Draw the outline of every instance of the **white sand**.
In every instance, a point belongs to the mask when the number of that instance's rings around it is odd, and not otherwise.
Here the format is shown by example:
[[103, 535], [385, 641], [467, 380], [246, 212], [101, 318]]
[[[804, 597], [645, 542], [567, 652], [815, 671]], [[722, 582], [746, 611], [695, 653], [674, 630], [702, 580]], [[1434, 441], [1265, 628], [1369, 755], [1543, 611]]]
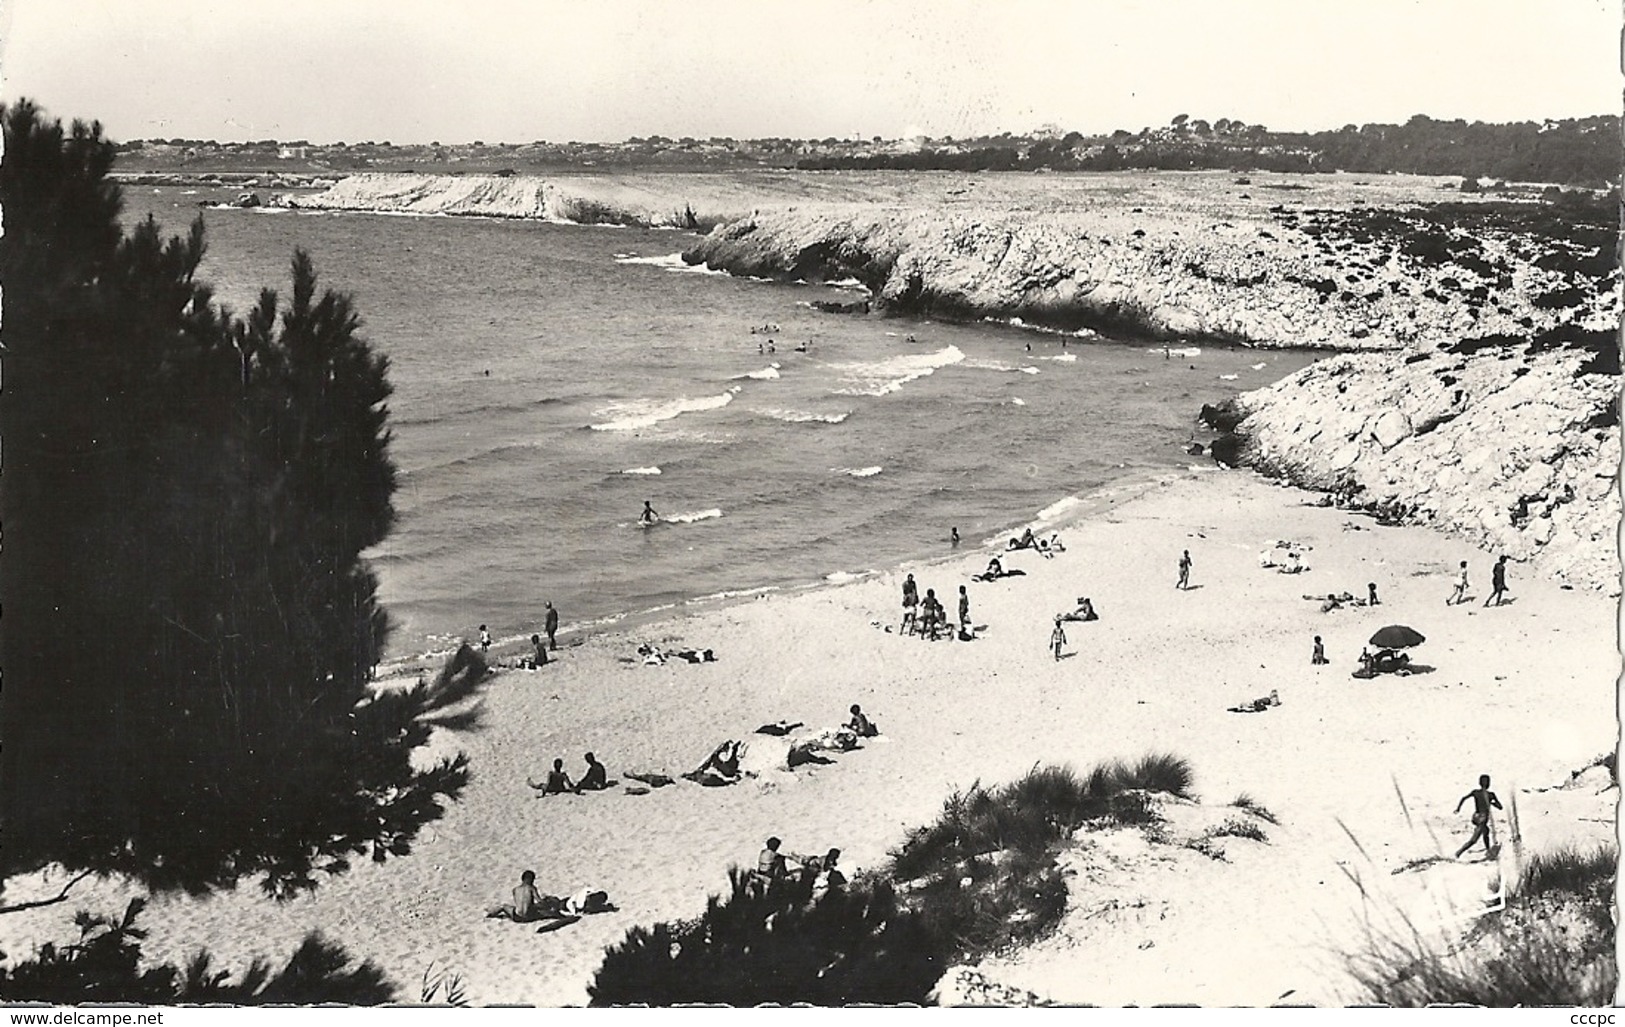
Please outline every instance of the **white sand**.
[[[1183, 850], [1176, 861], [1127, 866], [1072, 885], [1079, 903], [1137, 894], [1162, 914], [1092, 932], [1070, 917], [1062, 936], [999, 972], [1013, 983], [1068, 1001], [1153, 1001], [1338, 1003], [1352, 997], [1329, 950], [1357, 943], [1348, 924], [1362, 904], [1346, 868], [1411, 912], [1476, 900], [1489, 869], [1448, 865], [1392, 877], [1392, 868], [1460, 845], [1468, 819], [1450, 810], [1486, 771], [1503, 801], [1518, 799], [1525, 845], [1537, 851], [1564, 840], [1612, 838], [1612, 794], [1533, 793], [1614, 747], [1615, 601], [1511, 574], [1512, 606], [1482, 610], [1490, 556], [1423, 528], [1385, 528], [1243, 473], [1204, 471], [1183, 475], [1062, 531], [1069, 551], [1050, 561], [1026, 552], [1004, 558], [1027, 576], [969, 587], [974, 622], [988, 627], [976, 643], [926, 642], [870, 626], [897, 623], [903, 571], [935, 590], [953, 615], [958, 586], [991, 555], [983, 549], [836, 588], [748, 601], [568, 648], [541, 673], [507, 672], [487, 686], [485, 726], [462, 734], [437, 733], [432, 749], [469, 753], [474, 781], [407, 856], [326, 881], [313, 897], [276, 906], [250, 884], [215, 900], [161, 899], [144, 915], [150, 957], [177, 959], [206, 944], [228, 968], [257, 953], [283, 959], [311, 927], [380, 964], [412, 1001], [427, 965], [461, 974], [474, 1003], [581, 1004], [604, 949], [634, 925], [694, 915], [771, 833], [797, 852], [842, 847], [849, 870], [875, 866], [956, 787], [1008, 780], [1040, 762], [1078, 765], [1168, 750], [1192, 762], [1199, 796], [1216, 805], [1248, 792], [1282, 819], [1267, 845], [1235, 843], [1228, 863]], [[576, 775], [592, 749], [618, 779], [628, 770], [689, 771], [719, 742], [778, 719], [834, 724], [858, 701], [887, 736], [832, 765], [714, 790], [683, 783], [649, 793], [536, 798], [524, 782], [561, 756]], [[620, 908], [550, 934], [480, 917], [529, 867], [553, 895], [600, 887]], [[0, 946], [14, 958], [41, 940], [70, 937], [72, 909], [114, 910], [129, 892], [87, 880], [69, 903], [0, 920]], [[1414, 658], [1434, 672], [1362, 682], [1349, 676], [1365, 638], [1386, 623], [1408, 623], [1429, 637]], [[715, 649], [718, 663], [654, 667], [619, 663], [641, 641]], [[1102, 620], [1065, 625], [1073, 656], [1056, 663], [1046, 649], [1053, 614], [1090, 595]], [[1258, 567], [1258, 551], [1279, 538], [1308, 544], [1307, 572], [1291, 577]], [[1323, 614], [1300, 594], [1363, 590], [1375, 580], [1384, 605]], [[1478, 599], [1447, 609], [1452, 568], [1469, 559]], [[1228, 714], [1226, 707], [1277, 689], [1283, 705], [1258, 715]], [[1192, 591], [1173, 589], [1182, 548], [1193, 553]], [[1324, 635], [1330, 666], [1309, 665], [1312, 635]], [[13, 883], [11, 902], [49, 885], [43, 880]]]

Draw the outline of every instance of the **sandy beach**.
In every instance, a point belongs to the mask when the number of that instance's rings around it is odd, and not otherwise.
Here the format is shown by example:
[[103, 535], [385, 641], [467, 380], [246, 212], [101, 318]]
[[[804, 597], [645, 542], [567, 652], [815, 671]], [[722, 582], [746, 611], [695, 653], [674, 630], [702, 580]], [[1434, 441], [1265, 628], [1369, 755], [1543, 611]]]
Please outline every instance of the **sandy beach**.
[[[948, 605], [993, 552], [976, 544], [851, 584], [694, 610], [675, 619], [567, 644], [541, 672], [503, 671], [484, 689], [484, 723], [470, 732], [437, 732], [430, 751], [468, 753], [474, 780], [407, 856], [326, 880], [312, 897], [274, 905], [251, 884], [212, 899], [160, 898], [145, 915], [148, 958], [181, 959], [203, 945], [236, 971], [255, 953], [282, 960], [310, 928], [379, 963], [411, 1002], [427, 967], [460, 975], [472, 1003], [582, 1004], [604, 949], [634, 925], [695, 915], [772, 833], [797, 853], [839, 846], [851, 871], [878, 866], [910, 827], [931, 821], [954, 788], [1005, 781], [1040, 763], [1091, 764], [1165, 750], [1190, 760], [1201, 800], [1219, 806], [1246, 792], [1280, 818], [1267, 843], [1234, 847], [1224, 862], [1185, 849], [1161, 859], [1077, 855], [1074, 902], [1141, 903], [1106, 931], [1070, 916], [1060, 934], [988, 972], [1043, 997], [1070, 1002], [1343, 1003], [1355, 997], [1335, 952], [1358, 944], [1359, 877], [1378, 906], [1446, 920], [1479, 899], [1496, 867], [1449, 863], [1395, 875], [1405, 863], [1452, 852], [1467, 837], [1467, 816], [1451, 809], [1485, 772], [1504, 801], [1516, 800], [1526, 850], [1613, 837], [1613, 795], [1591, 785], [1543, 792], [1615, 746], [1616, 599], [1510, 573], [1511, 603], [1485, 610], [1491, 556], [1429, 529], [1385, 526], [1244, 472], [1192, 468], [1130, 493], [1085, 504], [1086, 515], [1060, 530], [1067, 550], [1050, 560], [1028, 551], [1003, 557], [1026, 575], [968, 587], [977, 640], [930, 642], [897, 634], [902, 576], [910, 571]], [[628, 795], [626, 771], [691, 771], [717, 743], [779, 719], [834, 726], [856, 701], [885, 736], [823, 765], [708, 789], [687, 783]], [[618, 908], [551, 933], [480, 916], [530, 868], [544, 894], [604, 889]], [[73, 909], [113, 912], [132, 893], [113, 882], [83, 882], [65, 904], [6, 917], [3, 949], [14, 954], [70, 934]], [[1413, 654], [1424, 673], [1352, 678], [1365, 639], [1388, 623], [1410, 624], [1428, 638]], [[591, 749], [623, 784], [601, 794], [540, 798], [524, 783], [561, 757], [574, 775]], [[1066, 625], [1068, 658], [1056, 661], [1047, 649], [1052, 617], [1090, 596], [1101, 619]], [[715, 664], [629, 662], [642, 643], [714, 650]], [[1364, 591], [1374, 581], [1383, 605], [1322, 612], [1302, 595]], [[1295, 576], [1260, 567], [1259, 552], [1282, 539], [1300, 545], [1306, 570]], [[57, 890], [61, 872], [13, 882], [8, 900]], [[1473, 576], [1468, 603], [1447, 607], [1456, 565], [1467, 559]], [[1247, 716], [1226, 709], [1274, 690], [1281, 705]], [[1174, 588], [1182, 549], [1194, 560], [1189, 591]], [[1310, 665], [1314, 635], [1323, 636], [1329, 665]]]

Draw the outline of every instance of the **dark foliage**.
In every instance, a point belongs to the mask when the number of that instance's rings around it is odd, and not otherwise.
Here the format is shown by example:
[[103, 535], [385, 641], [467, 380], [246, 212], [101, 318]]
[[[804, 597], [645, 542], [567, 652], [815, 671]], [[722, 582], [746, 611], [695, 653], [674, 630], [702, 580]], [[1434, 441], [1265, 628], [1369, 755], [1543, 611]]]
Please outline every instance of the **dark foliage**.
[[1123, 130], [1090, 138], [1074, 132], [1061, 140], [1004, 138], [944, 148], [895, 153], [823, 154], [800, 159], [795, 166], [802, 169], [1008, 171], [1045, 169], [1083, 171], [1220, 169], [1285, 173], [1343, 171], [1465, 176], [1462, 192], [1479, 192], [1477, 177], [1486, 176], [1507, 181], [1598, 185], [1618, 179], [1620, 122], [1617, 114], [1556, 121], [1489, 124], [1416, 115], [1404, 124], [1370, 124], [1314, 133], [1269, 132], [1265, 127], [1220, 119], [1212, 124], [1198, 120], [1132, 133]]
[[943, 971], [943, 953], [915, 915], [900, 908], [889, 884], [864, 879], [812, 901], [810, 883], [787, 882], [764, 894], [753, 889], [743, 871], [731, 870], [729, 895], [711, 897], [700, 919], [631, 929], [623, 941], [609, 949], [588, 993], [595, 1006], [629, 1005], [807, 1003], [826, 1007], [858, 1003], [923, 1003]]
[[212, 970], [210, 954], [201, 950], [182, 969], [168, 963], [141, 968], [141, 943], [147, 933], [134, 925], [145, 900], [134, 899], [121, 917], [99, 917], [80, 911], [75, 921], [80, 933], [78, 941], [60, 946], [45, 943], [34, 957], [0, 969], [0, 1000], [11, 1002], [41, 1002], [64, 1005], [86, 1002], [158, 1005], [221, 1003], [235, 1005], [340, 1003], [352, 1005], [372, 1005], [390, 1001], [396, 990], [369, 960], [352, 969], [346, 950], [311, 933], [279, 972], [260, 959], [253, 962], [237, 983], [230, 983], [228, 972]]
[[417, 772], [410, 751], [426, 740], [441, 690], [373, 693], [367, 685], [388, 625], [361, 552], [386, 536], [396, 473], [388, 454], [386, 361], [357, 336], [360, 320], [346, 295], [318, 291], [310, 259], [295, 253], [289, 302], [268, 289], [244, 319], [217, 305], [195, 274], [205, 250], [201, 220], [186, 237], [164, 240], [150, 217], [126, 235], [119, 228], [120, 192], [106, 178], [114, 153], [95, 125], [65, 132], [22, 100], [4, 111], [6, 150], [0, 169], [6, 380], [0, 415], [6, 462], [0, 509], [8, 538], [0, 572], [0, 663], [7, 673], [0, 711], [0, 814], [6, 827], [0, 874], [16, 873], [56, 860], [70, 869], [125, 873], [156, 889], [209, 890], [258, 873], [278, 897], [314, 886], [315, 870], [341, 871], [352, 854], [404, 854], [415, 834], [467, 780], [462, 756]]

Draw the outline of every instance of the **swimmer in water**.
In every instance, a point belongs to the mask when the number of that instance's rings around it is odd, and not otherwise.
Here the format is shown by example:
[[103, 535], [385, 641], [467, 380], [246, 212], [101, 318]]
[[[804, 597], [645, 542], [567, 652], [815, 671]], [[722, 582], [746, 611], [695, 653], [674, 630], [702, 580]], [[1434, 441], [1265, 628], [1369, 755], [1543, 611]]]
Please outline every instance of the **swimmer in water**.
[[643, 510], [639, 517], [639, 523], [646, 526], [654, 524], [658, 520], [658, 516], [657, 512], [653, 510], [650, 501], [646, 500], [644, 506]]

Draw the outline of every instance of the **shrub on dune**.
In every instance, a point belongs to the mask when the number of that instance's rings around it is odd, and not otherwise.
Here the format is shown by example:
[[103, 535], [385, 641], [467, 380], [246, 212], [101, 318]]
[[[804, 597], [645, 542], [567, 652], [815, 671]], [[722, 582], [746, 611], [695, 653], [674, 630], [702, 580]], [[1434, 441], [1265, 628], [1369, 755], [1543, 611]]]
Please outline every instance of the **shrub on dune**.
[[923, 1003], [943, 971], [943, 954], [917, 915], [899, 907], [893, 889], [883, 881], [862, 879], [813, 899], [810, 884], [789, 881], [763, 894], [752, 888], [747, 875], [736, 868], [730, 872], [730, 894], [710, 897], [705, 913], [695, 921], [658, 923], [651, 928], [634, 927], [620, 944], [610, 947], [589, 991], [592, 1005], [723, 1003], [736, 1006], [799, 1002], [828, 1006], [856, 1003]]

